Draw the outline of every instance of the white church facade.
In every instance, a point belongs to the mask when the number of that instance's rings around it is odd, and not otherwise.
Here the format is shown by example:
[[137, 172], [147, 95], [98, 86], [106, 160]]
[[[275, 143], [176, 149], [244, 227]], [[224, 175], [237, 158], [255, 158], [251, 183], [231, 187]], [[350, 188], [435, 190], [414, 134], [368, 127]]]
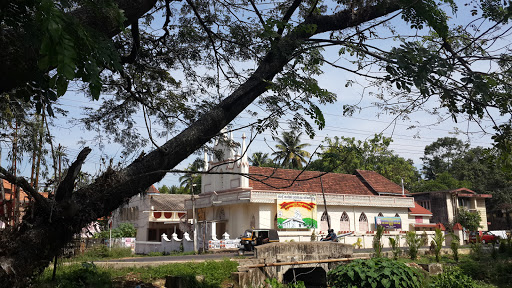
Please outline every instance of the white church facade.
[[[225, 232], [235, 238], [242, 234], [246, 229], [257, 228], [277, 229], [281, 240], [310, 241], [312, 234], [325, 234], [329, 226], [338, 234], [351, 233], [356, 236], [374, 234], [376, 222], [383, 224], [386, 228], [386, 233], [399, 234], [414, 228], [414, 223], [418, 223], [418, 213], [414, 214], [415, 202], [408, 192], [398, 185], [373, 171], [357, 170], [353, 175], [249, 166], [247, 147], [243, 136], [240, 152], [235, 145], [225, 145], [234, 142], [232, 135], [217, 142], [214, 148], [215, 156], [205, 154], [205, 170], [212, 173], [202, 175], [201, 194], [196, 197], [194, 202], [199, 236], [206, 235], [207, 239], [220, 239]], [[422, 214], [422, 223], [429, 224], [432, 215], [426, 212]], [[192, 215], [192, 200], [187, 200], [184, 207], [190, 211], [186, 215]]]

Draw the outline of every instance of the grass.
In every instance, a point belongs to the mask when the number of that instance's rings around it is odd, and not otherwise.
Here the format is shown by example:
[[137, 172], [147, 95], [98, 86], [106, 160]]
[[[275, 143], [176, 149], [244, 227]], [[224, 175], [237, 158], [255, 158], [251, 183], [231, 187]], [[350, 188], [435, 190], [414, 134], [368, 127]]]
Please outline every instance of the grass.
[[[124, 287], [124, 283], [128, 281], [135, 286], [142, 283], [151, 283], [155, 281], [164, 279], [168, 276], [180, 276], [184, 278], [188, 287], [203, 287], [208, 288], [221, 287], [222, 283], [229, 280], [232, 272], [236, 271], [237, 263], [226, 259], [219, 262], [213, 261], [186, 263], [177, 263], [169, 264], [153, 267], [133, 267], [119, 269], [99, 267], [90, 262], [78, 263], [67, 265], [60, 265], [57, 270], [56, 281], [52, 282], [52, 274], [53, 270], [49, 268], [44, 271], [42, 275], [38, 277], [34, 283], [34, 287], [40, 287], [44, 288], [49, 287], [71, 288], [78, 287]], [[204, 275], [204, 280], [199, 282], [195, 279], [197, 275]]]
[[[483, 250], [480, 255], [459, 255], [459, 262], [457, 262], [453, 259], [453, 255], [442, 255], [439, 262], [445, 266], [458, 266], [462, 270], [464, 274], [470, 276], [472, 279], [477, 281], [479, 287], [495, 287], [512, 288], [512, 256], [506, 253], [496, 253], [494, 254], [487, 250]], [[407, 263], [408, 262], [413, 262], [419, 264], [423, 264], [436, 263], [434, 255], [423, 255], [414, 261], [409, 258], [401, 257], [398, 261]]]

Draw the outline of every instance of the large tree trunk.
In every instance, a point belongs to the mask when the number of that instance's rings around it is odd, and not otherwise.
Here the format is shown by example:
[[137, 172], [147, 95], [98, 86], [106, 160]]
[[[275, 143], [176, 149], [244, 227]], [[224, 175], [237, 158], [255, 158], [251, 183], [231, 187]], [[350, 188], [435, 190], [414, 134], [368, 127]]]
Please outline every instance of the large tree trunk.
[[[292, 57], [293, 53], [310, 37], [319, 33], [351, 27], [399, 9], [397, 4], [376, 7], [356, 17], [349, 11], [343, 12], [330, 16], [312, 16], [306, 20], [305, 24], [316, 24], [316, 30], [298, 28], [278, 41], [262, 60], [253, 75], [233, 93], [191, 126], [156, 150], [135, 161], [125, 168], [118, 171], [108, 170], [91, 184], [71, 194], [73, 185], [69, 185], [73, 177], [66, 178], [60, 186], [55, 200], [36, 199], [33, 213], [27, 213], [23, 221], [17, 229], [1, 231], [0, 239], [0, 287], [24, 287], [30, 278], [44, 269], [52, 259], [72, 237], [88, 224], [99, 218], [107, 215], [131, 197], [146, 190], [149, 186], [163, 178], [168, 170], [173, 168], [216, 135], [260, 95], [267, 90], [267, 85]], [[73, 166], [76, 171], [81, 165]]]

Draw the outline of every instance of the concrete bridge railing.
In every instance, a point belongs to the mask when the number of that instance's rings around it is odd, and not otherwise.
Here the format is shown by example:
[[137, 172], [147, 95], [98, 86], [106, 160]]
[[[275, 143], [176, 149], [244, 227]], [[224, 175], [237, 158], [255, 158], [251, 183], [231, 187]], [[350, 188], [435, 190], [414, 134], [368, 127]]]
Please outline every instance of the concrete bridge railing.
[[279, 243], [271, 243], [255, 247], [255, 259], [244, 259], [247, 261], [240, 261], [239, 271], [232, 274], [233, 281], [241, 288], [250, 287], [259, 287], [264, 284], [265, 279], [274, 278], [281, 282], [286, 282], [286, 276], [292, 271], [295, 276], [294, 269], [301, 271], [304, 269], [309, 270], [311, 274], [306, 277], [313, 279], [317, 279], [322, 284], [326, 284], [326, 274], [329, 270], [338, 265], [345, 259], [352, 257], [353, 251], [353, 246], [341, 243], [331, 242], [283, 242]]

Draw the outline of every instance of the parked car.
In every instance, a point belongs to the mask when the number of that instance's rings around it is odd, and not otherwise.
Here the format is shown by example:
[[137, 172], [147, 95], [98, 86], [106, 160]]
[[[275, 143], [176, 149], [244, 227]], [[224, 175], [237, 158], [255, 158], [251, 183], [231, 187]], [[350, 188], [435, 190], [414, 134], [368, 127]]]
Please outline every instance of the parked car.
[[240, 243], [239, 252], [240, 255], [243, 255], [245, 251], [253, 251], [255, 246], [261, 245], [266, 243], [279, 242], [279, 237], [276, 229], [248, 229], [242, 234]]
[[478, 239], [480, 241], [484, 244], [489, 243], [495, 243], [499, 244], [500, 238], [500, 237], [488, 231], [471, 231], [469, 234], [469, 240], [468, 238], [469, 243], [476, 243]]

